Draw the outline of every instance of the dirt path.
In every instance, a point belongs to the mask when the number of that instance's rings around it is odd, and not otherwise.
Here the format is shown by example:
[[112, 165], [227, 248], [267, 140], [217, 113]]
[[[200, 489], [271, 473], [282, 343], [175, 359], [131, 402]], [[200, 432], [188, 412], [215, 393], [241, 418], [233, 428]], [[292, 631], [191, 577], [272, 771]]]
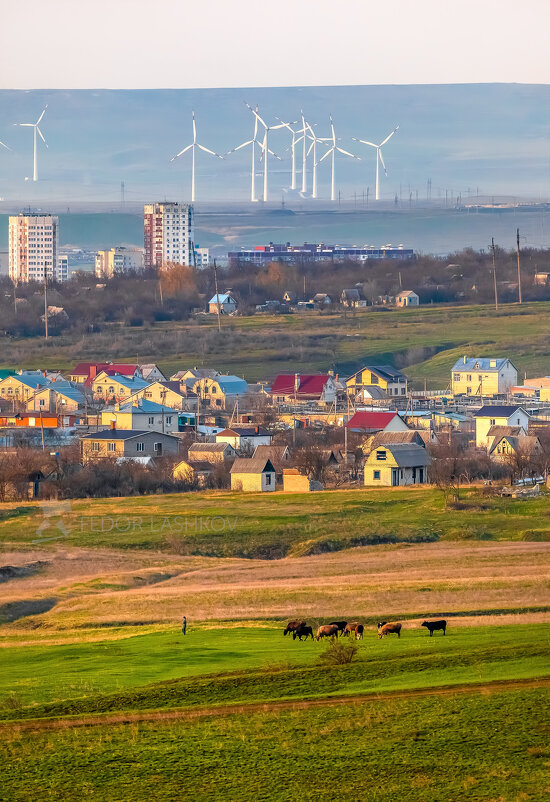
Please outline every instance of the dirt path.
[[201, 718], [262, 712], [275, 712], [285, 710], [302, 710], [317, 707], [372, 703], [431, 696], [449, 696], [471, 693], [490, 694], [494, 692], [520, 690], [534, 688], [547, 688], [550, 684], [550, 676], [532, 679], [497, 681], [486, 683], [477, 683], [378, 693], [368, 693], [308, 700], [285, 700], [232, 705], [222, 705], [193, 709], [172, 709], [155, 712], [149, 711], [130, 713], [121, 713], [52, 719], [39, 719], [17, 720], [0, 723], [0, 735], [3, 730], [16, 728], [22, 731], [40, 731], [112, 725], [120, 725], [147, 722], [179, 720], [189, 720]]

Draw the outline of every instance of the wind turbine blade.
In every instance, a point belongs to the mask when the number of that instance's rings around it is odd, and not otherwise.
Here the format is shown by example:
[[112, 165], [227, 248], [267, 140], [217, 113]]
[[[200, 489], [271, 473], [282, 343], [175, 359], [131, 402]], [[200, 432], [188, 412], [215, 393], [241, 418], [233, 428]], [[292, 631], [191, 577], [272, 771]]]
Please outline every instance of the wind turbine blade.
[[202, 144], [197, 144], [197, 147], [203, 151], [212, 155], [217, 156], [218, 156], [218, 154], [209, 149], [204, 146], [200, 145]]
[[48, 147], [47, 143], [40, 129], [37, 124], [36, 129], [42, 140], [48, 149]]
[[13, 125], [21, 127], [34, 127], [34, 124], [13, 124]]
[[252, 144], [255, 140], [250, 140], [246, 142], [245, 142], [234, 148], [228, 151], [226, 155], [230, 155], [229, 154], [241, 149], [242, 148]]
[[358, 157], [351, 153], [339, 147], [336, 147], [336, 150], [341, 153], [345, 155], [349, 156], [355, 159], [360, 160], [359, 157]]
[[42, 119], [48, 106], [46, 105], [43, 110], [36, 124], [38, 126]]
[[172, 161], [173, 161], [184, 154], [186, 152], [193, 147], [193, 144], [190, 145], [186, 147], [173, 157], [169, 160]]
[[270, 149], [268, 147], [268, 153], [277, 159], [282, 161], [281, 157], [279, 156]]
[[375, 148], [378, 148], [378, 145], [369, 141], [360, 139], [353, 137], [352, 136], [352, 140], [355, 141], [371, 146]]
[[379, 157], [382, 165], [384, 169], [385, 174], [387, 175], [387, 171], [386, 167], [381, 150], [379, 148], [378, 153]]
[[265, 129], [268, 129], [268, 127], [264, 120], [262, 118], [255, 109], [251, 109], [252, 112], [260, 123], [264, 126]]
[[4, 147], [5, 149], [10, 150], [11, 150], [6, 144], [1, 141], [0, 140], [0, 145]]
[[334, 148], [331, 147], [324, 155], [320, 158], [319, 163], [323, 161], [326, 158], [333, 152]]
[[193, 110], [192, 115], [192, 119], [193, 137], [193, 141], [196, 142], [197, 135], [196, 128], [195, 114]]
[[399, 128], [399, 126], [398, 126], [382, 141], [384, 142], [380, 143], [380, 147], [387, 143], [392, 136], [396, 133]]

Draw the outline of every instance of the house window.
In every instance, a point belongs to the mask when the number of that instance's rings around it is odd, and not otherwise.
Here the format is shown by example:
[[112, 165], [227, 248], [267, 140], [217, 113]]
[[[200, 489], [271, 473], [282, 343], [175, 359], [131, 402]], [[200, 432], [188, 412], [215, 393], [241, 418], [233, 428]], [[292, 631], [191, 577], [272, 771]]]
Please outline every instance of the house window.
[[91, 450], [94, 451], [98, 452], [100, 449], [100, 443], [96, 441], [91, 443]]
[[384, 450], [380, 450], [376, 452], [376, 459], [379, 461], [385, 461], [387, 458], [387, 452]]
[[401, 390], [401, 394], [404, 395], [406, 394], [406, 388], [402, 388]]
[[490, 419], [490, 425], [492, 426], [496, 425], [496, 419]]
[[166, 419], [166, 424], [169, 425], [172, 423], [172, 416], [167, 416]]
[[149, 418], [148, 416], [148, 424], [152, 425], [153, 423], [154, 425], [154, 416], [150, 416]]
[[162, 452], [162, 443], [158, 442], [154, 443], [154, 452], [158, 454], [161, 454]]
[[217, 392], [217, 388], [214, 386], [212, 386], [211, 389], [211, 393], [214, 394]]
[[136, 445], [136, 451], [139, 452], [144, 452], [144, 442], [137, 442]]
[[271, 474], [267, 474], [266, 473], [265, 478], [266, 485], [271, 485], [272, 481], [272, 477]]
[[375, 385], [379, 384], [379, 377], [373, 374], [371, 374], [371, 384]]
[[380, 470], [377, 470], [373, 471], [373, 479], [376, 480], [380, 480], [380, 476], [381, 474]]
[[454, 376], [454, 381], [457, 382], [461, 380], [461, 374], [457, 373], [455, 373]]
[[109, 442], [107, 446], [107, 450], [110, 452], [115, 452], [116, 450], [116, 443], [114, 442]]
[[472, 376], [473, 375], [469, 374], [468, 373], [466, 377], [467, 381], [471, 381], [472, 380]]
[[45, 401], [44, 399], [40, 399], [39, 404], [41, 407], [44, 406], [45, 406]]

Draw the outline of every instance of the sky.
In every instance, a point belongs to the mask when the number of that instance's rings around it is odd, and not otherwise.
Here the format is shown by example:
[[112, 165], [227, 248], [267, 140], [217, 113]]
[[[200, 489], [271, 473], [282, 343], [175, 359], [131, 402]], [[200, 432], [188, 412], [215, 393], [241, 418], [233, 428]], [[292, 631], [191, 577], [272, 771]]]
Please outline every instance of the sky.
[[309, 86], [509, 82], [550, 84], [550, 62], [547, 52], [550, 0], [369, 0], [233, 0], [202, 0], [196, 3], [178, 0], [26, 0], [23, 4], [5, 1], [1, 5], [0, 46], [0, 89], [171, 88]]

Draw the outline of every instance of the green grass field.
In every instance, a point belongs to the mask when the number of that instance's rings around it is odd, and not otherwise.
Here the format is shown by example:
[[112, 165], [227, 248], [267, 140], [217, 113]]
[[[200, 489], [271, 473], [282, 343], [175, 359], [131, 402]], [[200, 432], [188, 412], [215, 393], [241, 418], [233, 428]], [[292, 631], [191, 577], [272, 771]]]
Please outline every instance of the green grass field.
[[239, 715], [184, 721], [163, 721], [46, 731], [27, 731], [14, 726], [2, 732], [0, 799], [12, 802], [88, 799], [116, 802], [150, 797], [167, 802], [175, 799], [222, 800], [370, 800], [378, 802], [459, 800], [538, 801], [548, 797], [548, 704], [540, 690], [517, 690], [512, 692], [404, 700], [382, 700], [370, 703], [286, 711], [260, 711]]
[[69, 534], [65, 539], [56, 528], [57, 520], [53, 519], [50, 526], [37, 533], [44, 514], [39, 504], [4, 505], [0, 513], [0, 542], [4, 547], [25, 545], [40, 548], [61, 540], [74, 546], [150, 549], [163, 549], [185, 555], [273, 558], [303, 555], [385, 542], [420, 542], [440, 539], [507, 540], [549, 540], [548, 495], [526, 500], [485, 497], [474, 489], [462, 491], [464, 504], [458, 509], [446, 509], [441, 490], [420, 487], [411, 489], [328, 491], [311, 494], [240, 494], [220, 491], [131, 498], [72, 501], [70, 511], [63, 512], [63, 522]]
[[497, 355], [510, 357], [520, 373], [544, 375], [548, 372], [550, 353], [547, 330], [548, 302], [503, 305], [497, 313], [491, 306], [431, 306], [413, 310], [360, 311], [352, 313], [244, 317], [224, 320], [223, 331], [218, 335], [215, 321], [158, 324], [153, 327], [131, 328], [112, 323], [103, 332], [76, 339], [69, 334], [46, 341], [40, 338], [13, 340], [0, 358], [0, 368], [17, 366], [68, 369], [81, 360], [135, 361], [137, 353], [141, 362], [158, 362], [167, 375], [190, 365], [204, 365], [243, 375], [250, 381], [269, 378], [281, 372], [334, 370], [342, 375], [350, 374], [366, 362], [393, 362], [396, 358], [420, 388], [426, 378], [430, 387], [444, 389], [449, 383], [451, 366], [464, 354], [479, 356]]

